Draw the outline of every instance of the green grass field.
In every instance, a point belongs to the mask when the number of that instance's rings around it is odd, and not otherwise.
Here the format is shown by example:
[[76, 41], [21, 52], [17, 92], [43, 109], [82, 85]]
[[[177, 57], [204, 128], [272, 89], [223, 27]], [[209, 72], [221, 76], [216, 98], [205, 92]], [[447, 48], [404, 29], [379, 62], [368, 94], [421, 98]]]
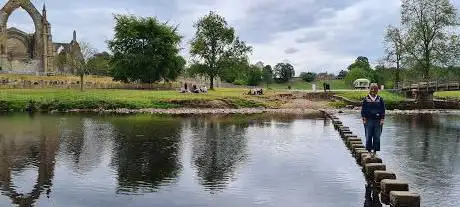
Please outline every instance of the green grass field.
[[[312, 90], [312, 84], [316, 84], [317, 91], [318, 90], [323, 90], [323, 81], [317, 81], [310, 83], [304, 81], [302, 80], [296, 79], [288, 83], [278, 84], [271, 84], [270, 83], [269, 88], [276, 89], [287, 89], [290, 84], [292, 90]], [[327, 82], [331, 84], [331, 90], [350, 89], [352, 88], [348, 86], [347, 86], [343, 80], [331, 80]]]
[[267, 106], [262, 99], [270, 96], [271, 92], [261, 97], [249, 96], [244, 94], [248, 91], [244, 89], [219, 89], [215, 91], [211, 91], [207, 94], [182, 94], [176, 91], [152, 91], [130, 90], [110, 90], [94, 89], [81, 92], [77, 90], [65, 89], [5, 89], [0, 91], [0, 111], [15, 111], [36, 110], [43, 111], [77, 109], [96, 109], [101, 108], [105, 109], [128, 108], [132, 109], [153, 108], [167, 108], [190, 107], [208, 103], [213, 100], [219, 101], [233, 108], [246, 108], [262, 106]]
[[444, 91], [440, 92], [437, 92], [433, 95], [437, 98], [446, 99], [456, 100], [460, 100], [460, 91]]
[[[379, 94], [384, 100], [385, 104], [388, 109], [392, 109], [397, 107], [398, 104], [405, 100], [404, 96], [386, 91], [380, 91]], [[356, 101], [362, 101], [364, 97], [368, 94], [368, 91], [339, 91], [341, 92], [336, 92], [336, 94], [351, 100]]]

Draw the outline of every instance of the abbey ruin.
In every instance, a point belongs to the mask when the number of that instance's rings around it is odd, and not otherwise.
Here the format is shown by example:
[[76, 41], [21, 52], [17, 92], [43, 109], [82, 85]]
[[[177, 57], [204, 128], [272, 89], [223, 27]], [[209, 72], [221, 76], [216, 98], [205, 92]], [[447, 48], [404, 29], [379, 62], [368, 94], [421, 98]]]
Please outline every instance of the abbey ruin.
[[[47, 11], [44, 4], [41, 14], [29, 0], [8, 0], [0, 11], [0, 66], [2, 71], [8, 71], [21, 73], [50, 72], [69, 72], [62, 69], [57, 69], [55, 60], [58, 54], [70, 55], [74, 53], [81, 54], [80, 46], [76, 40], [76, 32], [74, 31], [72, 40], [68, 43], [56, 43], [52, 41], [51, 25], [47, 19]], [[9, 16], [18, 8], [24, 9], [31, 17], [35, 26], [35, 33], [29, 34], [14, 27], [10, 28], [7, 27]]]

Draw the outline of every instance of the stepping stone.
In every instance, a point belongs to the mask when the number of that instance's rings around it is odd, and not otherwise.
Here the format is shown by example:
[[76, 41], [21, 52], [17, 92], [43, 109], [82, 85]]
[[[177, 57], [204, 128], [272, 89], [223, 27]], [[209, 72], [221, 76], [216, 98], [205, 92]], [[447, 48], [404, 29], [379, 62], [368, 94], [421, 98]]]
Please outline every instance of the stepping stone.
[[362, 144], [362, 140], [361, 139], [356, 137], [356, 139], [354, 136], [353, 138], [349, 138], [346, 140], [344, 140], [346, 145], [348, 146], [348, 143], [354, 141], [360, 141]]
[[393, 179], [385, 179], [381, 180], [381, 196], [383, 201], [384, 199], [386, 203], [388, 202], [391, 190], [392, 191], [409, 191], [409, 187], [408, 183], [401, 181]]
[[347, 135], [351, 135], [354, 134], [350, 131], [342, 131], [344, 132], [340, 133], [342, 139], [344, 139]]
[[356, 157], [357, 161], [360, 166], [363, 166], [362, 162], [365, 157], [370, 156], [370, 153], [366, 150], [367, 151], [362, 151], [358, 152], [358, 155], [360, 155]]
[[393, 207], [420, 207], [421, 199], [419, 194], [413, 192], [405, 191], [391, 191], [390, 194], [390, 205]]
[[380, 189], [381, 185], [381, 181], [384, 179], [391, 179], [396, 180], [396, 174], [390, 171], [379, 170], [375, 170], [377, 171], [374, 171], [374, 178], [375, 186]]
[[344, 142], [345, 141], [349, 140], [347, 139], [358, 138], [357, 135], [351, 134], [346, 134], [343, 138]]
[[376, 156], [372, 156], [369, 154], [365, 155], [367, 156], [362, 157], [361, 163], [363, 167], [364, 166], [369, 163], [382, 163], [382, 159]]
[[347, 132], [351, 132], [351, 130], [349, 129], [343, 129], [339, 128], [338, 130], [340, 135], [341, 133], [342, 137], [344, 133]]
[[359, 148], [363, 149], [366, 147], [360, 142], [358, 143], [352, 143], [350, 147], [351, 152], [353, 152], [355, 148]]
[[378, 170], [385, 171], [387, 166], [381, 163], [369, 163], [367, 164], [366, 164], [364, 168], [365, 168], [365, 173], [369, 180], [374, 180], [374, 172]]
[[353, 148], [352, 151], [352, 155], [355, 157], [357, 157], [357, 152], [359, 151], [363, 151], [367, 152], [368, 151], [364, 148], [366, 147], [360, 147], [362, 148], [359, 147], [355, 147], [357, 148]]

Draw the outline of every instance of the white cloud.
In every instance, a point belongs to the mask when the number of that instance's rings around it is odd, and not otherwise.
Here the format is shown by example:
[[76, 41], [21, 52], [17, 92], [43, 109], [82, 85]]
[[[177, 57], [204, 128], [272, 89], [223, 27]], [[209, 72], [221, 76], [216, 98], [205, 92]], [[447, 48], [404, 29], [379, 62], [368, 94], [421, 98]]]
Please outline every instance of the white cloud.
[[[374, 45], [369, 45], [364, 41], [346, 42], [349, 38], [357, 40], [362, 39], [366, 39], [370, 36], [379, 36], [383, 35], [384, 27], [375, 29], [381, 33], [368, 33], [367, 30], [374, 25], [378, 26], [391, 23], [391, 17], [388, 21], [386, 14], [396, 14], [399, 4], [394, 0], [390, 1], [386, 0], [363, 0], [349, 7], [338, 10], [327, 9], [320, 11], [322, 18], [317, 20], [313, 25], [306, 26], [302, 28], [290, 31], [282, 31], [273, 35], [273, 39], [268, 42], [254, 45], [254, 51], [253, 60], [261, 60], [269, 64], [274, 64], [285, 59], [290, 60], [294, 65], [297, 71], [310, 71], [321, 72], [326, 70], [329, 72], [336, 72], [348, 66], [358, 55], [341, 48], [350, 46], [357, 47], [370, 47], [378, 51], [381, 47], [380, 42], [374, 42]], [[289, 47], [296, 47], [299, 52], [292, 54], [287, 54], [283, 51]], [[324, 12], [330, 14], [324, 18]], [[311, 34], [311, 40], [308, 39]], [[381, 51], [375, 52], [380, 53]]]

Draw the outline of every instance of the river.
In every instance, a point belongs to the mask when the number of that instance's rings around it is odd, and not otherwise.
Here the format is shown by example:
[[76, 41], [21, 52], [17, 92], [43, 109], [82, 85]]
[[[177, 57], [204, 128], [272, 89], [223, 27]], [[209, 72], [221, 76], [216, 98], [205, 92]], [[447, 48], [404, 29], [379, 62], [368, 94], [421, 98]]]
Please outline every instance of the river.
[[[151, 115], [45, 115], [12, 114], [0, 116], [0, 206], [64, 206], [68, 207], [93, 206], [228, 206], [343, 206], [347, 207], [362, 206], [367, 203], [365, 183], [362, 173], [329, 121], [321, 117], [248, 115], [179, 117]], [[460, 142], [460, 116], [442, 116], [390, 115], [382, 139], [382, 157], [388, 168], [410, 183], [411, 190], [421, 193], [424, 206], [459, 206], [460, 182], [458, 146]], [[340, 116], [358, 135], [362, 128], [357, 115], [349, 114]]]

